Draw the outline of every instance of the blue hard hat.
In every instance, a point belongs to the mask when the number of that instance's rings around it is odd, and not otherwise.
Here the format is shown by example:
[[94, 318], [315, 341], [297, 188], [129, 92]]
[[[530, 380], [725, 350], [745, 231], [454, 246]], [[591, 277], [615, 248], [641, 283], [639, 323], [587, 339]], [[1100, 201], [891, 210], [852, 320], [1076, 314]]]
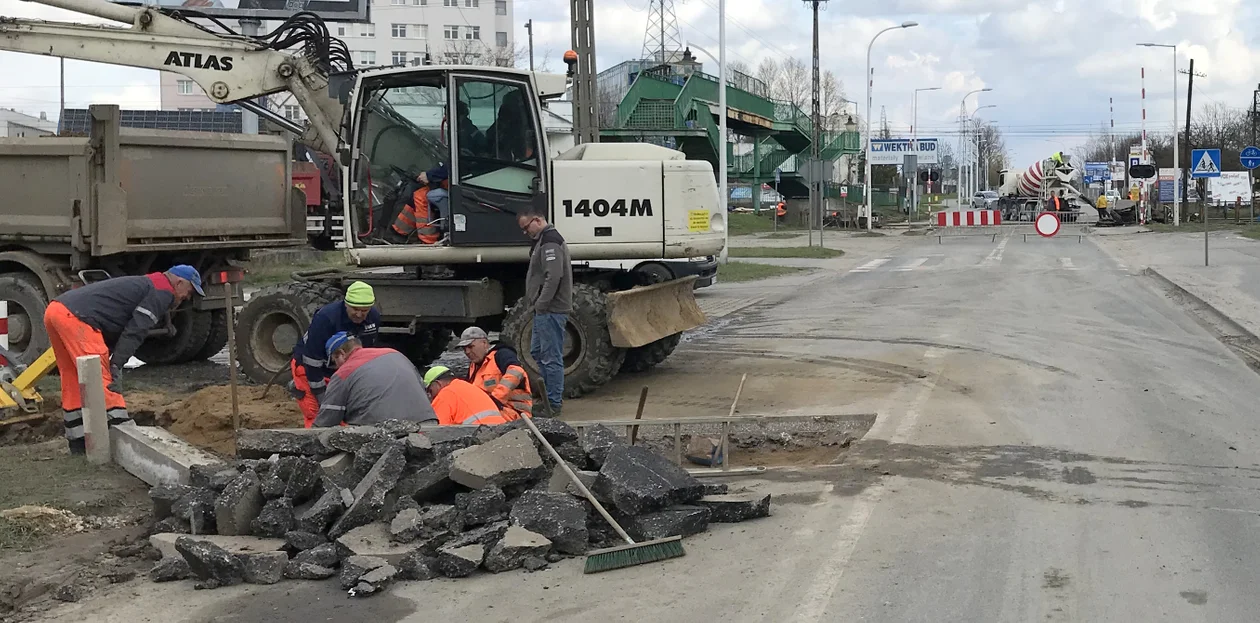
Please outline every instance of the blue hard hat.
[[325, 343], [326, 356], [330, 358], [335, 351], [353, 337], [350, 334], [344, 331], [333, 334]]

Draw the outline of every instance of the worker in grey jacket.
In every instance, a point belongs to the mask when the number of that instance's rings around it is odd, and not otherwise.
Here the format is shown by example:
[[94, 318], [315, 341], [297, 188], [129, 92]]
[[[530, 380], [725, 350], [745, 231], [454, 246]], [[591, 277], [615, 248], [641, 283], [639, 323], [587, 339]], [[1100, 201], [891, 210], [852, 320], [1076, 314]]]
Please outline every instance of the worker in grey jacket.
[[530, 353], [540, 368], [553, 418], [560, 416], [564, 389], [563, 347], [567, 317], [572, 309], [572, 292], [573, 284], [571, 258], [564, 239], [554, 226], [550, 225], [542, 214], [529, 212], [518, 215], [518, 226], [534, 240], [526, 281], [526, 300], [532, 304], [534, 315]]
[[344, 423], [354, 425], [376, 423], [394, 419], [436, 424], [438, 420], [429, 400], [419, 373], [407, 358], [397, 351], [387, 348], [364, 348], [358, 338], [339, 331], [326, 341], [327, 360], [337, 368], [330, 378], [313, 425], [315, 427], [331, 427]]

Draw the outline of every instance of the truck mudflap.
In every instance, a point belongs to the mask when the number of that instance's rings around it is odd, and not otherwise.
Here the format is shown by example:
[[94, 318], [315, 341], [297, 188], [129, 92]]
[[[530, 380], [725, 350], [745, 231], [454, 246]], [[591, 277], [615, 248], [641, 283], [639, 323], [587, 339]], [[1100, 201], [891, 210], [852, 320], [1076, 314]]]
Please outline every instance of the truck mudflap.
[[703, 325], [707, 321], [695, 298], [694, 286], [697, 276], [692, 276], [608, 294], [608, 324], [610, 337], [614, 346], [624, 348], [634, 348], [646, 345], [660, 339]]

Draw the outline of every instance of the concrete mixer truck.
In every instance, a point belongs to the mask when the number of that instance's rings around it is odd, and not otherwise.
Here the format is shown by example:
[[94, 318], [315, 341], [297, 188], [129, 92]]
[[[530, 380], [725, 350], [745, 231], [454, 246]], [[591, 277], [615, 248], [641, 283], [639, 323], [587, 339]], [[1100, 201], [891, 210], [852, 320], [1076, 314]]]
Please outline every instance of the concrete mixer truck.
[[1022, 170], [1001, 170], [1000, 175], [999, 199], [995, 208], [1001, 210], [1003, 221], [1032, 221], [1038, 213], [1046, 210], [1052, 197], [1059, 196], [1068, 208], [1059, 215], [1063, 222], [1096, 223], [1100, 225], [1115, 225], [1133, 221], [1136, 214], [1134, 209], [1097, 208], [1093, 200], [1086, 196], [1083, 179], [1084, 163], [1079, 158], [1059, 152], [1058, 157], [1045, 158]]

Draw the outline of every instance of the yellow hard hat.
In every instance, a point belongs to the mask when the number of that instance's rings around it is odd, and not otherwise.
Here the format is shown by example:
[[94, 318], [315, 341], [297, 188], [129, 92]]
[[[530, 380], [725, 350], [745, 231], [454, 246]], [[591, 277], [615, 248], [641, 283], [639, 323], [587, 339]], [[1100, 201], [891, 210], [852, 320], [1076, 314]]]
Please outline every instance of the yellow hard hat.
[[424, 385], [427, 387], [439, 377], [450, 372], [449, 368], [439, 365], [430, 368], [423, 377]]

